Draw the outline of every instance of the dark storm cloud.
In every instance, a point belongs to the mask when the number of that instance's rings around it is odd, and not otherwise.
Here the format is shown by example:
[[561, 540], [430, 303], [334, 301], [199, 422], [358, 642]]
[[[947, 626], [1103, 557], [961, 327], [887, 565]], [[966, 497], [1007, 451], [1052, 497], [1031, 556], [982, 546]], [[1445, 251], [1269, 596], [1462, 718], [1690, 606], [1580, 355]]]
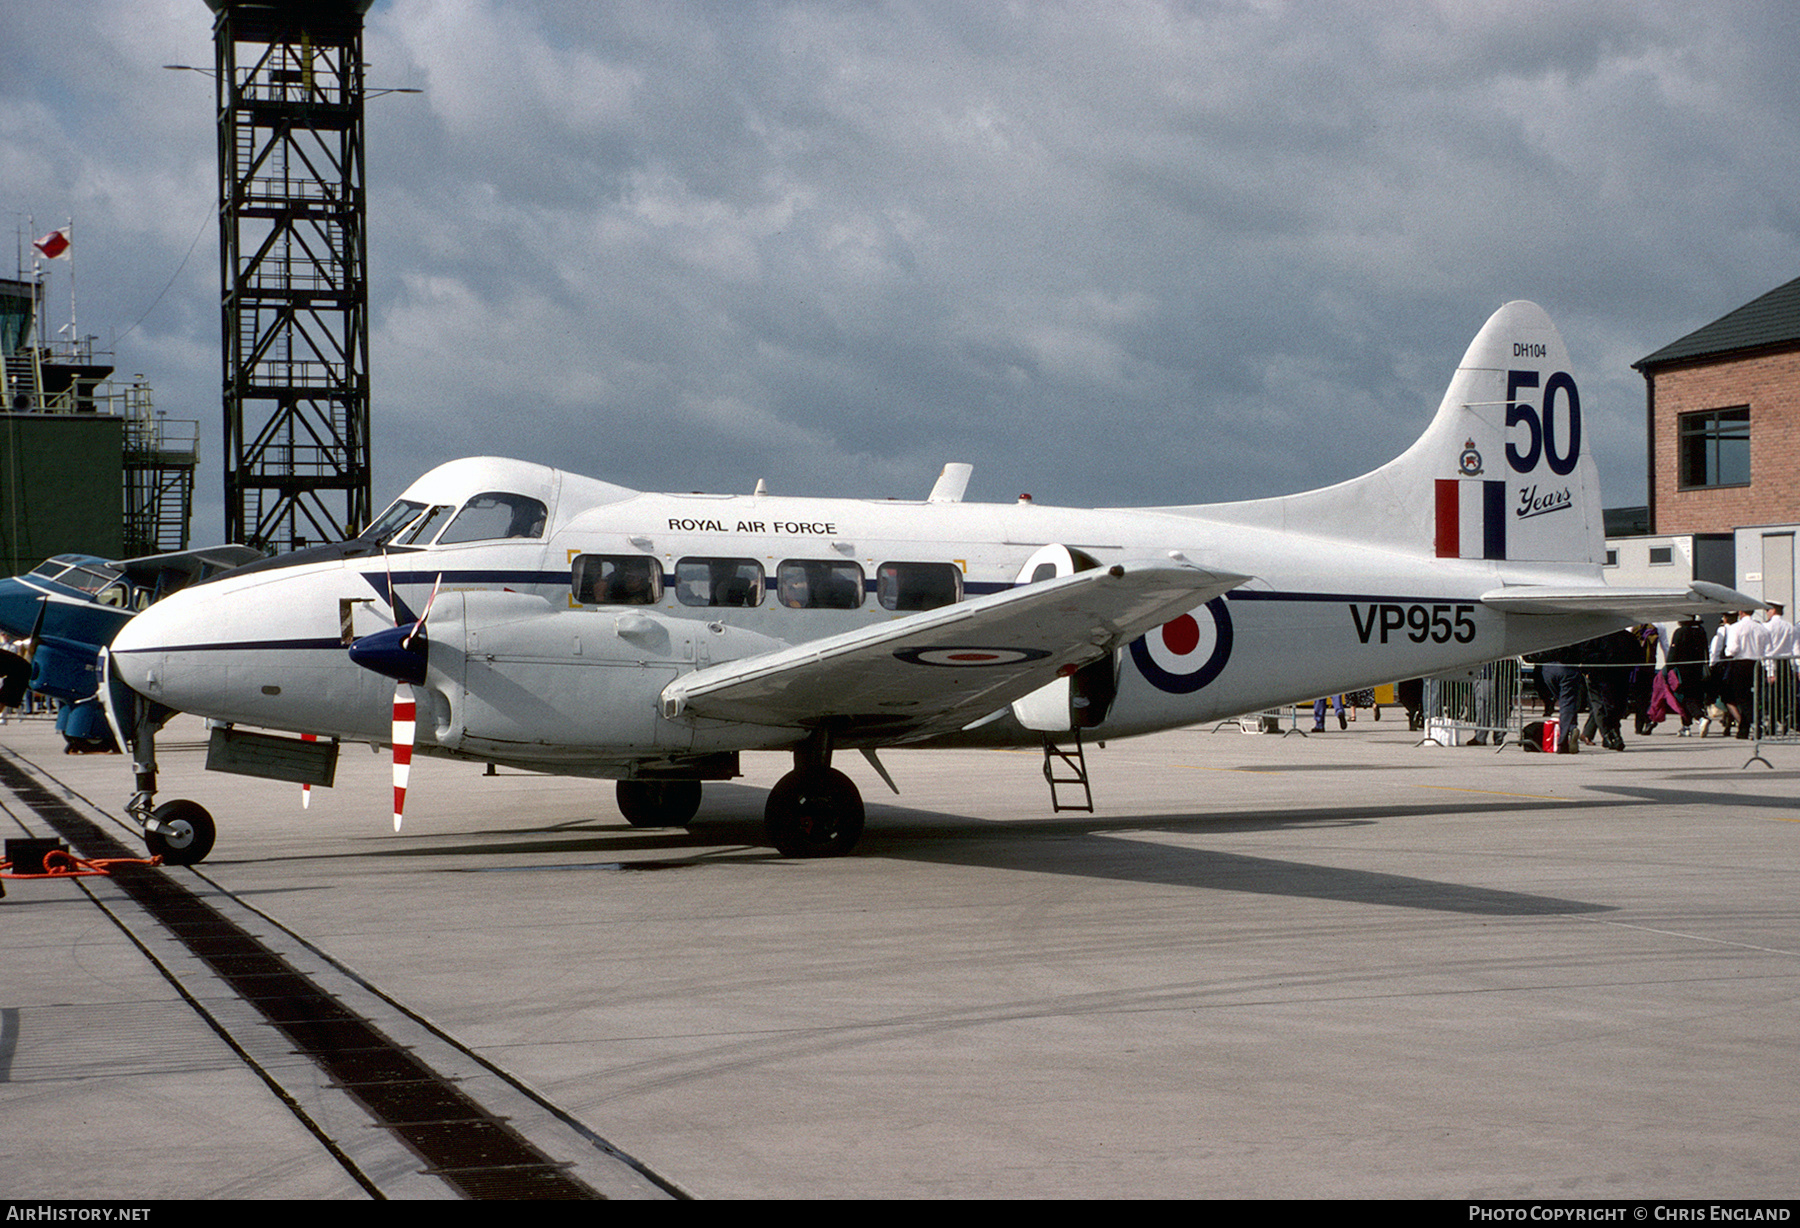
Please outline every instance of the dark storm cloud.
[[[1793, 19], [1782, 5], [1617, 4], [610, 4], [512, 0], [380, 0], [367, 19], [371, 84], [423, 88], [370, 101], [368, 125], [378, 502], [429, 464], [466, 452], [506, 452], [648, 487], [920, 495], [947, 458], [977, 463], [973, 496], [1107, 504], [1256, 496], [1335, 481], [1383, 462], [1417, 436], [1470, 336], [1503, 300], [1535, 298], [1560, 322], [1575, 359], [1609, 502], [1642, 499], [1642, 385], [1629, 362], [1796, 274]], [[77, 218], [86, 320], [122, 330], [121, 367], [147, 372], [172, 415], [201, 418], [217, 469], [217, 283], [210, 83], [161, 63], [211, 64], [209, 16], [202, 0], [104, 0], [79, 8], [76, 39], [44, 47], [20, 11], [0, 14], [0, 167], [14, 214]]]

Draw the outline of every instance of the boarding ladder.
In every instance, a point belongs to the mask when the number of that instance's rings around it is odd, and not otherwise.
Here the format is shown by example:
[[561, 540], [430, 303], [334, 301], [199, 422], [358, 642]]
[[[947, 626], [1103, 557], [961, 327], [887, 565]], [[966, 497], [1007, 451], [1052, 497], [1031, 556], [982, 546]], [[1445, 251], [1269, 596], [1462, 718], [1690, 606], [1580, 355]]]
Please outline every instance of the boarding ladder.
[[[1045, 734], [1043, 741], [1044, 757], [1043, 772], [1050, 789], [1053, 812], [1072, 811], [1093, 812], [1092, 798], [1082, 745], [1080, 728], [1073, 729], [1075, 736], [1073, 750], [1067, 750], [1057, 745], [1049, 734]], [[1081, 787], [1083, 794], [1083, 802], [1062, 803], [1058, 793], [1058, 785]], [[1057, 775], [1058, 763], [1070, 774]]]

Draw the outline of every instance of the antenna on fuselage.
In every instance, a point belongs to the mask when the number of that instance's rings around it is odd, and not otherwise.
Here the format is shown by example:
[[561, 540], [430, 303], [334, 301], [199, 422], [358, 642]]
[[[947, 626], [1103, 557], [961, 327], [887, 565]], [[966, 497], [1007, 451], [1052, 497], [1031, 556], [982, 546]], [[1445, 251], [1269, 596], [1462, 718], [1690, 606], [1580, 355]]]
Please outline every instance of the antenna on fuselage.
[[960, 503], [972, 475], [973, 464], [958, 462], [945, 463], [942, 471], [928, 496], [927, 501], [933, 503]]
[[767, 486], [764, 479], [759, 478], [752, 494], [757, 497], [762, 497], [768, 494]]

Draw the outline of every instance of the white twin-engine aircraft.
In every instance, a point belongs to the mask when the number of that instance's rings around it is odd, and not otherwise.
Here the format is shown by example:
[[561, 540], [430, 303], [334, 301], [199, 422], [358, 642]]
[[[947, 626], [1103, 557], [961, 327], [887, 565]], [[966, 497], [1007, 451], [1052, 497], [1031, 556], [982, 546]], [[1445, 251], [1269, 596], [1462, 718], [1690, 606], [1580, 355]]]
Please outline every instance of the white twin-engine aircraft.
[[[703, 781], [736, 777], [740, 751], [790, 750], [795, 766], [769, 791], [764, 818], [771, 843], [792, 857], [849, 852], [865, 821], [858, 788], [831, 764], [836, 751], [860, 750], [885, 781], [879, 747], [1043, 745], [1051, 783], [1087, 785], [1079, 740], [1141, 734], [1572, 643], [1632, 622], [1757, 604], [1721, 586], [1622, 590], [1603, 583], [1600, 493], [1565, 346], [1544, 311], [1522, 300], [1500, 308], [1473, 340], [1425, 434], [1399, 458], [1366, 476], [1317, 491], [1251, 502], [1122, 510], [961, 503], [970, 468], [951, 464], [924, 502], [642, 493], [533, 464], [483, 457], [448, 463], [421, 477], [359, 538], [251, 565], [175, 595], [136, 616], [112, 643], [105, 691], [115, 728], [134, 749], [139, 791], [130, 804], [152, 850], [174, 862], [197, 863], [213, 844], [213, 820], [193, 802], [154, 803], [154, 732], [174, 709], [213, 718], [209, 767], [328, 784], [339, 739], [395, 745], [397, 762], [419, 752], [555, 773], [616, 779], [619, 808], [634, 825], [684, 825], [699, 809]], [[392, 719], [398, 708], [416, 709], [416, 736]], [[311, 742], [236, 727], [315, 734]]]

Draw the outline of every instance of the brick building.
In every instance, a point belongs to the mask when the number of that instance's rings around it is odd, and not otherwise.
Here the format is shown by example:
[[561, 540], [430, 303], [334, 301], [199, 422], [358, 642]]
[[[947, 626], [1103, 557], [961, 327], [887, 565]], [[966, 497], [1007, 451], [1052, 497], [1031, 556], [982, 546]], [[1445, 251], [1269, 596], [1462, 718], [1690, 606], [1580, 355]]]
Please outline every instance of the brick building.
[[1743, 526], [1800, 522], [1800, 278], [1775, 289], [1632, 364], [1646, 379], [1650, 526], [1655, 534], [1729, 533]]

